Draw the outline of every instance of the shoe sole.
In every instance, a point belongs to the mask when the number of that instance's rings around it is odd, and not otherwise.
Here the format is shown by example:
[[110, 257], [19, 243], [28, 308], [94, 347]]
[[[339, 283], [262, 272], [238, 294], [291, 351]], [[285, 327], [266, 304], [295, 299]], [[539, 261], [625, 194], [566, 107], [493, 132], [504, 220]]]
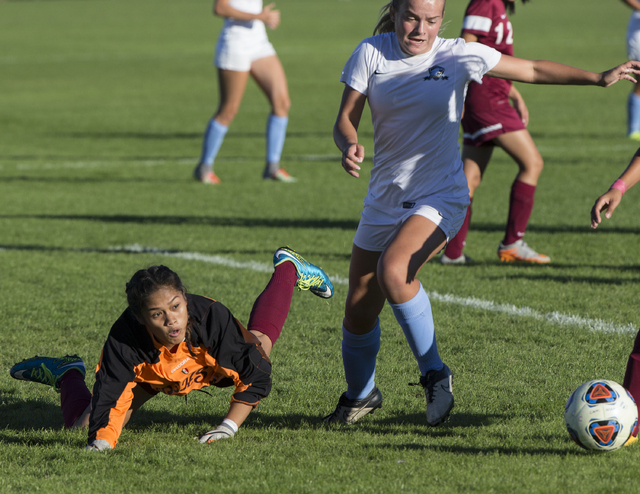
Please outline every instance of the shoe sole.
[[550, 259], [545, 260], [535, 259], [525, 259], [519, 258], [515, 255], [510, 253], [498, 253], [501, 262], [521, 262], [537, 264], [545, 264], [550, 263]]

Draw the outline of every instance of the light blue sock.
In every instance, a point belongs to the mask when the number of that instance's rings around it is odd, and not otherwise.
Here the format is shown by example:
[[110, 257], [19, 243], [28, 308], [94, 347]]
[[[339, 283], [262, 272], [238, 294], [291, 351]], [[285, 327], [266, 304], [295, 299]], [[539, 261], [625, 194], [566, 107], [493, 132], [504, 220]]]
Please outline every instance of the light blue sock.
[[418, 363], [420, 371], [423, 376], [430, 370], [439, 370], [443, 368], [443, 363], [439, 356], [436, 343], [434, 326], [430, 302], [428, 296], [420, 283], [420, 288], [417, 294], [410, 300], [401, 304], [389, 304], [392, 308], [395, 316], [403, 331], [411, 349]]
[[212, 166], [220, 148], [228, 129], [228, 127], [216, 121], [213, 117], [209, 122], [204, 135], [202, 153], [200, 160], [200, 162], [209, 166]]
[[282, 151], [284, 144], [288, 122], [288, 117], [280, 117], [270, 114], [267, 121], [266, 138], [266, 156], [267, 162], [275, 164], [280, 162]]
[[640, 131], [640, 97], [633, 92], [631, 92], [628, 99], [628, 136], [634, 132]]
[[348, 399], [360, 399], [366, 397], [374, 388], [376, 359], [380, 346], [380, 338], [381, 332], [379, 320], [372, 331], [363, 335], [356, 335], [349, 332], [343, 326], [342, 331], [343, 336], [342, 347], [342, 354], [346, 380], [348, 387], [346, 394]]

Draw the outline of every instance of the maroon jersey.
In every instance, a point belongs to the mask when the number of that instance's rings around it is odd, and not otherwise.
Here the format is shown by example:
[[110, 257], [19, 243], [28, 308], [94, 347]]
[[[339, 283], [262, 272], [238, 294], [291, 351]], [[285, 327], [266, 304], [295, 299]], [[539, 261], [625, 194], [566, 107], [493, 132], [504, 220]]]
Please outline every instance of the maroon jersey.
[[[462, 121], [465, 139], [465, 143], [479, 144], [500, 134], [524, 128], [516, 111], [510, 106], [508, 96], [512, 82], [484, 75], [481, 84], [470, 82], [465, 102], [465, 113]], [[478, 42], [493, 48], [506, 55], [513, 56], [513, 31], [511, 23], [507, 17], [503, 0], [472, 0], [466, 10], [463, 23], [462, 34], [469, 33], [478, 37]]]

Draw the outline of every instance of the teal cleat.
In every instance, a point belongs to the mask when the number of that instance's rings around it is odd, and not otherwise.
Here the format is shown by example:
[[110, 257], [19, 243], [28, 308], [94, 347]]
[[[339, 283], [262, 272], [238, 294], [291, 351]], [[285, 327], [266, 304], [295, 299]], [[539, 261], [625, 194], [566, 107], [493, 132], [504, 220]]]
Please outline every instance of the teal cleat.
[[292, 249], [288, 247], [280, 247], [274, 254], [273, 261], [275, 267], [285, 262], [289, 261], [293, 263], [296, 269], [299, 278], [296, 286], [301, 290], [309, 290], [315, 295], [327, 299], [333, 296], [333, 286], [329, 278], [322, 269], [308, 262]]
[[10, 374], [14, 379], [36, 382], [51, 386], [60, 393], [59, 382], [65, 373], [74, 369], [79, 371], [84, 377], [86, 372], [85, 364], [81, 358], [76, 355], [68, 355], [61, 358], [44, 357], [36, 356], [32, 358], [26, 359], [14, 365], [10, 370]]

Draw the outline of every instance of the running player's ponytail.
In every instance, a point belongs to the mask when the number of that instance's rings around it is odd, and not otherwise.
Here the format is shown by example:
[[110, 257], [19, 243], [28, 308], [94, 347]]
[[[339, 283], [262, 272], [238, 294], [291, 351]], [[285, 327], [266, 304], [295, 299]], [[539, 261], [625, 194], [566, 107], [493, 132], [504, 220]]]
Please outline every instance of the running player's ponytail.
[[[181, 280], [177, 274], [169, 268], [163, 265], [159, 265], [137, 271], [126, 285], [126, 292], [128, 305], [131, 310], [138, 320], [143, 320], [142, 311], [146, 309], [147, 302], [150, 297], [159, 290], [163, 288], [169, 288], [181, 293], [186, 300], [187, 291]], [[190, 315], [185, 333], [185, 339], [189, 352], [193, 355], [191, 340], [192, 319]]]
[[390, 12], [392, 6], [394, 10], [398, 10], [404, 0], [393, 0], [381, 8], [378, 21], [374, 29], [373, 35], [380, 34], [390, 32], [395, 32], [395, 28], [394, 23], [391, 19]]
[[[514, 2], [507, 0], [502, 0], [505, 6], [505, 8], [508, 14], [511, 15], [515, 13], [515, 2]], [[521, 0], [523, 4], [530, 0]]]

